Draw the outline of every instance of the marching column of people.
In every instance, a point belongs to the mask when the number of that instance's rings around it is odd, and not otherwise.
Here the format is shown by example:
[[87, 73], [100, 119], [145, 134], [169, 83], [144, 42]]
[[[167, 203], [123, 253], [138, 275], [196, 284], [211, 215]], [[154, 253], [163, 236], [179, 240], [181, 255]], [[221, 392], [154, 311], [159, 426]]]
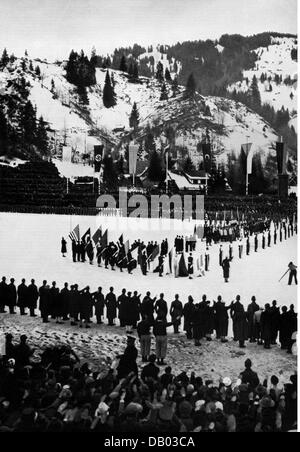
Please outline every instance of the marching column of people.
[[[291, 354], [297, 328], [297, 315], [294, 310], [294, 304], [290, 305], [289, 309], [285, 306], [281, 306], [281, 313], [276, 300], [265, 304], [263, 308], [257, 304], [255, 296], [253, 296], [246, 310], [239, 294], [230, 304], [226, 305], [220, 294], [212, 303], [204, 294], [200, 302], [195, 303], [191, 294], [184, 305], [177, 294], [170, 305], [170, 309], [163, 293], [158, 297], [152, 298], [149, 290], [141, 300], [141, 294], [123, 289], [121, 294], [117, 297], [112, 286], [105, 296], [102, 291], [102, 287], [98, 287], [97, 291], [91, 293], [89, 285], [80, 289], [77, 284], [70, 285], [66, 282], [61, 291], [54, 280], [50, 287], [45, 279], [38, 289], [33, 278], [27, 287], [25, 278], [17, 288], [12, 277], [8, 285], [4, 276], [0, 284], [0, 301], [1, 313], [5, 313], [5, 307], [9, 308], [9, 314], [16, 314], [16, 306], [20, 311], [20, 315], [27, 315], [27, 308], [31, 317], [37, 317], [36, 310], [38, 305], [43, 324], [53, 320], [60, 325], [68, 321], [74, 326], [90, 328], [94, 315], [98, 325], [104, 323], [104, 313], [109, 326], [114, 326], [118, 317], [120, 327], [126, 328], [126, 333], [131, 334], [135, 328], [140, 339], [142, 357], [145, 362], [150, 356], [151, 334], [155, 335], [157, 359], [162, 364], [167, 355], [167, 327], [173, 326], [174, 333], [178, 334], [183, 319], [183, 329], [188, 340], [194, 340], [195, 346], [201, 346], [201, 340], [211, 341], [214, 331], [217, 340], [223, 343], [227, 342], [229, 323], [231, 318], [234, 341], [239, 342], [239, 347], [244, 348], [247, 340], [251, 343], [255, 342], [267, 349], [276, 344], [278, 337], [282, 349]], [[169, 314], [171, 321], [167, 320]]]

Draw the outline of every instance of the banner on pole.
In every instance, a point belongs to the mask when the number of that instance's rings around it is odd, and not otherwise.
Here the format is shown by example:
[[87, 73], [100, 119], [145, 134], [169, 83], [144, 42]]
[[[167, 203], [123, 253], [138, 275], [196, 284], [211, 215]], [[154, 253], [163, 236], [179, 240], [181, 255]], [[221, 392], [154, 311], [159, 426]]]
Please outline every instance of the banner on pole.
[[286, 147], [285, 147], [283, 142], [276, 142], [276, 150], [277, 164], [278, 174], [286, 174]]
[[65, 162], [71, 162], [72, 150], [70, 146], [63, 146], [62, 151], [62, 160]]
[[139, 146], [135, 144], [130, 144], [129, 147], [129, 174], [134, 175], [135, 175], [136, 171], [137, 155]]
[[103, 159], [103, 155], [104, 147], [103, 145], [94, 145], [94, 166], [95, 172], [100, 172], [101, 164]]

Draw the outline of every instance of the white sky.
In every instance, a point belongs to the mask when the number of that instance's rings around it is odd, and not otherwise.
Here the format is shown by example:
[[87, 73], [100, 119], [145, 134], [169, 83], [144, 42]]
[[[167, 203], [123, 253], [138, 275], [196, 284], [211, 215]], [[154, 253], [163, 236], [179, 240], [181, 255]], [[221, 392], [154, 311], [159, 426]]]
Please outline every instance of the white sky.
[[0, 49], [7, 47], [9, 54], [13, 52], [18, 56], [23, 55], [26, 47], [31, 56], [51, 59], [67, 57], [71, 49], [79, 50], [83, 48], [89, 54], [94, 44], [99, 54], [110, 52], [116, 47], [131, 45], [135, 42], [144, 45], [160, 43], [171, 44], [179, 41], [201, 39], [218, 39], [223, 33], [249, 35], [265, 31], [277, 31], [297, 34], [297, 0], [0, 0]]

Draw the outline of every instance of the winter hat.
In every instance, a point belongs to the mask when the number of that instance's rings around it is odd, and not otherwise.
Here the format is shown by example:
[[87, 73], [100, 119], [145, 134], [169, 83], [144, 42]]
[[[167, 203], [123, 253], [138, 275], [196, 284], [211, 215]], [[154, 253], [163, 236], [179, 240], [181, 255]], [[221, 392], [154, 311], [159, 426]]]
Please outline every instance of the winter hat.
[[199, 411], [202, 407], [203, 406], [205, 405], [205, 400], [197, 400], [195, 404], [195, 411]]
[[223, 377], [223, 384], [227, 387], [229, 387], [232, 383], [230, 378], [229, 377], [225, 377], [224, 379]]
[[267, 408], [273, 408], [275, 404], [275, 403], [269, 396], [265, 396], [261, 399], [260, 404], [262, 409]]
[[186, 389], [187, 393], [191, 393], [191, 395], [194, 391], [194, 385], [192, 384], [188, 384]]
[[130, 402], [126, 407], [124, 411], [124, 414], [127, 415], [132, 415], [137, 413], [141, 413], [143, 410], [143, 409], [142, 405], [138, 404], [139, 403]]
[[215, 404], [216, 409], [219, 410], [223, 411], [223, 405], [220, 401], [216, 401]]

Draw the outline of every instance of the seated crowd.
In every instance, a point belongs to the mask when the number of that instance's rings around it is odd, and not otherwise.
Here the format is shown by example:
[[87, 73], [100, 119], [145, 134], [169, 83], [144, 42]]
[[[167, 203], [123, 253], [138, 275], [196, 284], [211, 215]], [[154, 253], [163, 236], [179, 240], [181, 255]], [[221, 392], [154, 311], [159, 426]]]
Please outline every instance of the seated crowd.
[[156, 355], [150, 355], [148, 364], [139, 370], [136, 361], [138, 353], [133, 338], [129, 336], [124, 353], [113, 360], [107, 360], [104, 367], [95, 370], [88, 362], [82, 364], [74, 351], [68, 346], [63, 345], [45, 349], [38, 358], [33, 359], [33, 349], [26, 343], [27, 337], [22, 334], [20, 344], [14, 345], [12, 335], [7, 335], [5, 354], [0, 360], [0, 432], [143, 432], [176, 434], [182, 432], [279, 432], [294, 431], [297, 427], [297, 375], [291, 375], [289, 383], [283, 383], [281, 372], [260, 381], [257, 373], [251, 369], [252, 363], [248, 358], [245, 362], [245, 369], [233, 378], [225, 375], [217, 382], [210, 379], [205, 379], [193, 372], [189, 375], [184, 371], [175, 375], [171, 367], [166, 367], [163, 372], [156, 364]]

